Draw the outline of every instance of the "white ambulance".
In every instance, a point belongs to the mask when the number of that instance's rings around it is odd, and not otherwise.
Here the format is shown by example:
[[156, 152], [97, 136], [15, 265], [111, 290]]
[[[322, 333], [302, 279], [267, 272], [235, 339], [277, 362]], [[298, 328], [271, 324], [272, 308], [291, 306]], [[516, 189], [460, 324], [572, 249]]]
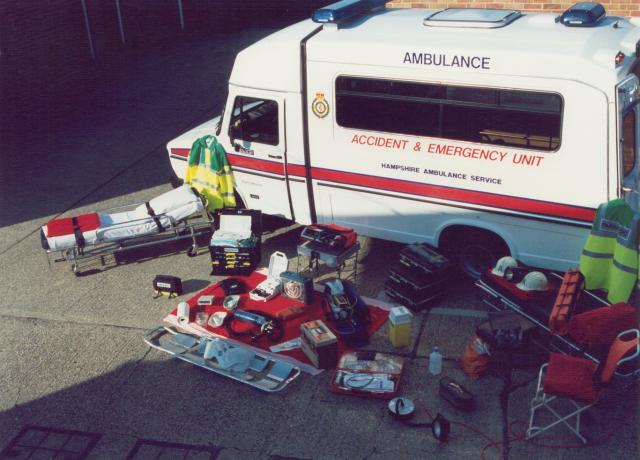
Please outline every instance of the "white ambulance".
[[598, 3], [579, 3], [560, 15], [489, 9], [386, 9], [384, 0], [345, 0], [315, 11], [312, 18], [279, 31], [238, 53], [229, 82], [229, 92], [224, 114], [168, 143], [168, 152], [174, 172], [183, 179], [189, 150], [195, 139], [214, 132], [226, 150], [235, 175], [237, 193], [245, 206], [302, 223], [334, 223], [354, 227], [360, 234], [406, 243], [423, 241], [455, 251], [470, 274], [507, 252], [528, 265], [561, 270], [576, 264], [598, 204], [623, 196], [637, 209], [639, 200], [640, 96], [640, 26], [627, 19], [607, 16]]

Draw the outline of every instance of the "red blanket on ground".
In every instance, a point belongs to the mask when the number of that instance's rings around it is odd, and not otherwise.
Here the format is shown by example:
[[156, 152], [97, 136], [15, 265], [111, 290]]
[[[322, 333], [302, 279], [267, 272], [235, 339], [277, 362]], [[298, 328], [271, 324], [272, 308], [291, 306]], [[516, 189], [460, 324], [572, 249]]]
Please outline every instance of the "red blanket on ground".
[[[270, 346], [299, 337], [300, 333], [300, 324], [315, 319], [321, 319], [331, 328], [330, 322], [326, 318], [321, 308], [322, 293], [314, 291], [312, 304], [305, 306], [299, 302], [290, 299], [283, 295], [279, 295], [267, 302], [255, 301], [249, 298], [249, 291], [267, 277], [260, 273], [254, 272], [249, 276], [241, 279], [247, 287], [246, 293], [242, 294], [239, 304], [240, 309], [261, 311], [275, 316], [280, 311], [295, 305], [304, 306], [305, 314], [291, 320], [284, 322], [284, 336], [279, 342], [273, 342], [264, 336], [254, 343], [248, 336], [232, 337], [235, 339], [268, 351]], [[226, 311], [222, 305], [225, 295], [219, 282], [209, 286], [191, 298], [187, 302], [190, 307], [190, 322], [194, 322], [197, 313], [204, 311], [208, 316], [219, 311]], [[367, 332], [371, 335], [379, 329], [386, 321], [388, 317], [388, 311], [374, 306], [369, 306], [370, 316], [370, 321]], [[298, 348], [291, 350], [284, 351], [277, 354], [286, 355], [305, 363], [311, 363], [302, 350]], [[204, 295], [215, 295], [214, 305], [209, 306], [197, 306], [197, 300]], [[230, 337], [224, 327], [214, 328], [205, 324], [204, 329], [221, 336]], [[338, 337], [338, 356], [349, 349]], [[241, 330], [241, 323], [237, 320], [234, 329]], [[177, 308], [170, 314], [177, 316]]]

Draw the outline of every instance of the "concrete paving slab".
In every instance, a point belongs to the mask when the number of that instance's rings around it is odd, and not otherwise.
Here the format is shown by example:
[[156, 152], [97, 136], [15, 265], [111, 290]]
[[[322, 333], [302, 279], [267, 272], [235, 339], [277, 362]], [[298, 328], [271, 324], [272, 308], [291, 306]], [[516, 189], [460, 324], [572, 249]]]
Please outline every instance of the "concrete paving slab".
[[85, 431], [99, 431], [100, 420], [108, 413], [107, 409], [111, 388], [117, 388], [127, 377], [126, 362], [135, 362], [147, 352], [146, 348], [139, 340], [140, 330], [76, 324], [42, 319], [25, 319], [2, 315], [2, 319], [5, 329], [0, 337], [0, 349], [2, 353], [2, 372], [0, 376], [0, 387], [4, 388], [0, 409], [1, 441], [6, 442], [25, 425], [40, 425]]
[[[632, 452], [639, 452], [638, 439], [638, 414], [637, 409], [638, 395], [637, 388], [628, 388], [627, 393], [605, 393], [602, 401], [582, 415], [582, 426], [581, 430], [590, 443], [605, 448], [610, 458], [624, 458]], [[520, 441], [511, 443], [510, 447], [513, 457], [517, 458], [533, 448], [547, 446], [544, 451], [547, 458], [562, 458], [577, 459], [583, 456], [590, 448], [576, 447], [581, 445], [579, 439], [563, 426], [557, 426], [547, 432], [541, 434], [529, 441]], [[513, 414], [528, 414], [530, 401], [535, 391], [535, 381], [513, 392], [509, 400], [509, 411]], [[537, 423], [543, 424], [552, 422], [554, 418], [548, 412], [540, 411], [540, 415], [536, 419]], [[572, 406], [565, 401], [558, 405], [553, 406], [556, 410], [570, 412]], [[513, 427], [518, 434], [522, 434], [526, 428], [526, 423], [519, 423]], [[514, 417], [514, 420], [528, 422], [528, 417]], [[575, 446], [572, 448], [562, 448], [568, 446]]]
[[[90, 289], [90, 285], [77, 283], [68, 267], [50, 266], [44, 252], [40, 247], [36, 236], [32, 235], [19, 246], [13, 248], [2, 255], [2, 278], [7, 284], [8, 288], [0, 300], [2, 311], [19, 316], [36, 317], [43, 315], [48, 319], [73, 319], [67, 315], [69, 307], [79, 301], [84, 292]], [[24, 256], [29, 253], [29, 257]]]
[[119, 432], [115, 434], [103, 433], [101, 436], [100, 440], [93, 450], [92, 450], [90, 458], [103, 459], [126, 458], [126, 454], [135, 446], [137, 438], [124, 432]]
[[441, 314], [425, 313], [424, 324], [421, 339], [416, 350], [416, 355], [426, 357], [429, 355], [435, 346], [439, 348], [445, 360], [451, 360], [456, 361], [461, 357], [466, 345], [474, 336], [477, 325], [481, 323], [482, 319], [471, 317], [447, 315]]
[[263, 453], [258, 451], [250, 451], [242, 449], [236, 448], [223, 448], [219, 453], [216, 460], [257, 460], [265, 458]]

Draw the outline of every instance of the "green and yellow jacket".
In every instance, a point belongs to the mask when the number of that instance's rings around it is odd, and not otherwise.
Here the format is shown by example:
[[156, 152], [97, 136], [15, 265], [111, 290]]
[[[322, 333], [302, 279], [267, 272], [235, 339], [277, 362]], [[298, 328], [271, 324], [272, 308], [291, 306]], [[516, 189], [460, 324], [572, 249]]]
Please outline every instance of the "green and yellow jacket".
[[234, 192], [234, 181], [232, 172], [226, 157], [226, 152], [215, 136], [207, 135], [195, 141], [189, 153], [187, 171], [185, 179], [185, 183], [189, 184], [207, 199], [207, 209], [211, 211], [224, 207], [236, 207]]
[[585, 275], [586, 289], [605, 289], [608, 293], [607, 298], [611, 303], [627, 302], [637, 282], [640, 263], [638, 248], [640, 241], [640, 213], [634, 212], [630, 206], [622, 199], [616, 199], [599, 206], [590, 234], [584, 247], [580, 259], [580, 271]]

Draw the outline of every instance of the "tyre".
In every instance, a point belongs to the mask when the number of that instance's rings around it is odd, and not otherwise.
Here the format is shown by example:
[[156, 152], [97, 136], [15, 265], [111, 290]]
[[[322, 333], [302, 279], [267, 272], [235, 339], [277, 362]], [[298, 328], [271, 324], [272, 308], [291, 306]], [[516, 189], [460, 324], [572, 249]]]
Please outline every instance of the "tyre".
[[448, 233], [444, 239], [443, 246], [452, 257], [457, 260], [463, 272], [471, 279], [479, 279], [480, 275], [495, 265], [496, 261], [501, 257], [509, 254], [509, 249], [505, 242], [499, 237], [493, 233], [485, 230], [465, 228], [461, 228]]
[[197, 255], [198, 251], [198, 246], [194, 245], [192, 245], [187, 249], [186, 254], [189, 257], [194, 257]]

